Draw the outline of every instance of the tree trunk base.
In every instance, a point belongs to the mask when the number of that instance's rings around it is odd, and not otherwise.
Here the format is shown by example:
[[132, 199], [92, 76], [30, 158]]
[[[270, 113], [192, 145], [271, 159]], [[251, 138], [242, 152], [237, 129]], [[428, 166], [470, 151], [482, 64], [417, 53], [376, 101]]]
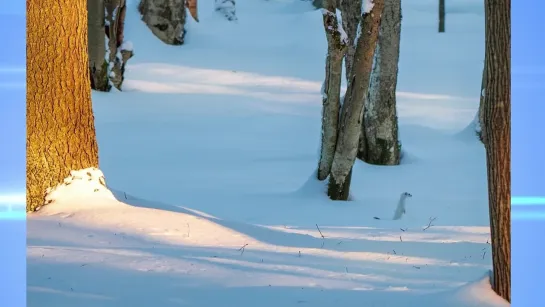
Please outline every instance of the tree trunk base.
[[349, 199], [350, 193], [350, 187], [352, 175], [353, 167], [341, 185], [338, 180], [331, 173], [328, 188], [328, 195], [331, 200], [336, 200], [345, 201]]

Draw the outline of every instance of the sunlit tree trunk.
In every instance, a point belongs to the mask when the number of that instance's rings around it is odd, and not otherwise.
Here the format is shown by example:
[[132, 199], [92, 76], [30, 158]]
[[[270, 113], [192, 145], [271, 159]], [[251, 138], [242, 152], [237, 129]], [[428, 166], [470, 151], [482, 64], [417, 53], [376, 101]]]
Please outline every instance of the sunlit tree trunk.
[[63, 0], [51, 1], [27, 0], [27, 158], [26, 193], [27, 211], [33, 211], [44, 204], [44, 197], [47, 189], [60, 183], [69, 175], [71, 170], [76, 170], [98, 166], [98, 149], [95, 135], [94, 120], [91, 101], [91, 93], [88, 60], [87, 5], [85, 0]]
[[486, 83], [484, 103], [484, 117], [486, 136], [485, 146], [486, 148], [491, 236], [493, 267], [493, 288], [497, 294], [510, 302], [511, 298], [511, 165], [511, 62], [510, 58], [511, 52], [511, 0], [485, 0], [486, 38]]

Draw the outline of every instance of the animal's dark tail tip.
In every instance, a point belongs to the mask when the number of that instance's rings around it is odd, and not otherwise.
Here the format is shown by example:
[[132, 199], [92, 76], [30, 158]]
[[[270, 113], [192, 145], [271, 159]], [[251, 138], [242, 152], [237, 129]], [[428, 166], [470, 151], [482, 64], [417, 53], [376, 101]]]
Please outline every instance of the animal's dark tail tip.
[[376, 220], [380, 220], [380, 218], [376, 217], [373, 218]]

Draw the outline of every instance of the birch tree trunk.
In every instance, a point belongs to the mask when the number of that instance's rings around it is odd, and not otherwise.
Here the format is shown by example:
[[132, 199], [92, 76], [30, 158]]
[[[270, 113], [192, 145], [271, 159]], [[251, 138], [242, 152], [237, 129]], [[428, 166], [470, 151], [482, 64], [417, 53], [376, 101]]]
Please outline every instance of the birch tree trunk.
[[89, 52], [89, 64], [91, 87], [92, 89], [100, 91], [110, 91], [110, 86], [108, 76], [108, 63], [106, 59], [105, 26], [105, 11], [104, 0], [87, 0], [88, 16], [88, 30]]
[[33, 211], [43, 205], [47, 188], [55, 186], [63, 181], [72, 171], [92, 167], [98, 167], [98, 149], [95, 135], [94, 118], [92, 108], [89, 70], [87, 20], [87, 5], [85, 0], [59, 0], [55, 1], [27, 0], [27, 156], [26, 191], [27, 211]]
[[356, 41], [358, 27], [361, 17], [361, 13], [362, 0], [339, 0], [339, 8], [341, 12], [342, 18], [342, 22], [343, 28], [347, 34], [348, 40], [347, 49], [345, 57], [345, 70], [346, 80], [351, 80], [352, 78], [351, 74], [352, 66], [354, 60], [354, 56], [356, 48], [355, 39]]
[[329, 181], [328, 194], [331, 199], [336, 200], [347, 200], [349, 196], [350, 180], [347, 180], [351, 172], [358, 150], [359, 137], [361, 129], [365, 94], [367, 93], [373, 61], [373, 56], [377, 41], [381, 16], [384, 6], [384, 0], [373, 0], [371, 5], [367, 4], [364, 8], [362, 13], [361, 28], [361, 33], [357, 40], [356, 51], [352, 71], [352, 80], [350, 80], [342, 109], [339, 134]]
[[511, 176], [511, 167], [510, 163], [511, 155], [511, 78], [511, 63], [510, 59], [511, 51], [511, 0], [485, 0], [486, 40], [486, 85], [484, 103], [484, 117], [486, 133], [486, 140], [485, 144], [487, 160], [488, 186], [492, 253], [493, 265], [493, 288], [498, 295], [511, 302]]
[[398, 165], [400, 161], [400, 144], [398, 138], [398, 124], [396, 106], [396, 92], [400, 46], [401, 18], [401, 0], [384, 0], [384, 8], [381, 21], [378, 41], [375, 51], [375, 56], [370, 85], [365, 102], [363, 122], [359, 145], [358, 157], [368, 163], [378, 165]]
[[181, 45], [184, 43], [186, 15], [185, 0], [141, 0], [139, 7], [139, 11], [142, 15], [142, 19], [155, 36], [165, 43], [171, 45]]
[[322, 138], [320, 158], [318, 168], [318, 180], [324, 180], [329, 176], [331, 169], [337, 141], [340, 105], [340, 97], [342, 73], [342, 60], [345, 53], [347, 42], [347, 38], [345, 33], [338, 21], [336, 13], [335, 0], [324, 0], [323, 19], [324, 28], [328, 44], [328, 49], [326, 57], [325, 78], [323, 85], [322, 92], [323, 113], [322, 114]]

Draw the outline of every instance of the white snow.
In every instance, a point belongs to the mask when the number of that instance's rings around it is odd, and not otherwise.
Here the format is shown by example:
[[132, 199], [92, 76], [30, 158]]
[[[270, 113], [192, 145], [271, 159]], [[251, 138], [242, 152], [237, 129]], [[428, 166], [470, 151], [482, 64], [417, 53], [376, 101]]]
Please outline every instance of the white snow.
[[120, 48], [122, 50], [129, 51], [133, 51], [134, 49], [133, 43], [130, 41], [123, 41]]
[[363, 14], [367, 14], [371, 12], [374, 6], [374, 0], [362, 0], [362, 10]]
[[[325, 72], [323, 55], [327, 48], [321, 13], [301, 4], [299, 0], [258, 1], [242, 0], [237, 2], [238, 23], [227, 23], [215, 13], [213, 1], [199, 2], [200, 23], [189, 18], [184, 46], [164, 46], [141, 21], [134, 0], [128, 2], [124, 37], [133, 41], [139, 52], [128, 63], [123, 92], [92, 93], [100, 154], [100, 166], [109, 185], [106, 189], [101, 172], [95, 169], [76, 171], [62, 184], [49, 190], [47, 204], [27, 218], [28, 255], [27, 262], [28, 306], [48, 307], [189, 306], [213, 307], [222, 306], [371, 306], [474, 307], [510, 306], [491, 291], [488, 274], [491, 266], [484, 148], [473, 133], [459, 133], [473, 120], [479, 104], [484, 43], [483, 12], [477, 5], [448, 16], [447, 33], [437, 34], [435, 2], [427, 0], [404, 1], [398, 97], [400, 132], [404, 156], [401, 166], [383, 167], [355, 163], [350, 202], [330, 202], [325, 195], [325, 184], [314, 179], [321, 128], [321, 86]], [[399, 220], [374, 220], [374, 216], [391, 216], [401, 192], [412, 193], [405, 216]]]

